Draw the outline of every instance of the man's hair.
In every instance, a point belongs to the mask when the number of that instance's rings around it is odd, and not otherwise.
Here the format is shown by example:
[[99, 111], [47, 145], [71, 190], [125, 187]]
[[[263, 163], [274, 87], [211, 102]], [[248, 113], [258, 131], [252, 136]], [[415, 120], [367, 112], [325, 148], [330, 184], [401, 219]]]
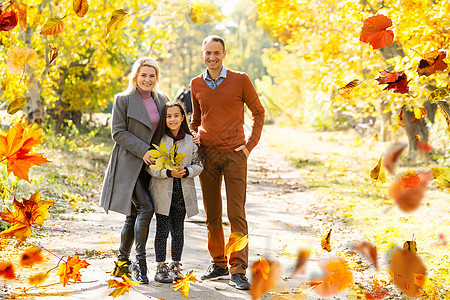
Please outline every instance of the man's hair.
[[211, 36], [207, 36], [203, 41], [202, 46], [202, 50], [208, 42], [212, 41], [216, 42], [220, 42], [222, 44], [224, 52], [226, 50], [225, 46], [225, 42], [223, 38], [217, 35], [209, 35]]

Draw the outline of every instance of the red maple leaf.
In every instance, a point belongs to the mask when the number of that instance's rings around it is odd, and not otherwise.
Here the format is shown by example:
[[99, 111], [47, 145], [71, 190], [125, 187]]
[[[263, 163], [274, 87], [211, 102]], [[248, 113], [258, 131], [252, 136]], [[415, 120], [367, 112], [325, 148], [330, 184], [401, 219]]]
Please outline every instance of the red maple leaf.
[[434, 50], [424, 55], [424, 59], [420, 60], [419, 65], [417, 71], [420, 77], [421, 76], [423, 75], [428, 76], [435, 73], [437, 71], [443, 71], [447, 68], [447, 64], [442, 60], [446, 57], [446, 53], [444, 51], [440, 51]]
[[396, 72], [380, 71], [381, 76], [375, 79], [376, 80], [381, 84], [389, 84], [383, 89], [386, 90], [393, 89], [395, 93], [400, 93], [404, 94], [409, 93], [409, 90], [407, 78], [406, 74], [403, 72]]
[[14, 11], [7, 11], [0, 16], [0, 31], [9, 31], [15, 28], [17, 25], [18, 20], [17, 15]]
[[40, 141], [43, 136], [40, 129], [37, 130], [29, 128], [25, 131], [24, 127], [21, 121], [14, 125], [14, 127], [10, 128], [6, 136], [0, 134], [0, 156], [4, 156], [3, 160], [7, 160], [7, 170], [8, 174], [11, 172], [18, 177], [29, 182], [28, 173], [30, 168], [35, 165], [39, 166], [45, 163], [49, 162], [43, 155], [42, 153], [30, 153], [30, 152], [34, 146], [40, 144]]
[[392, 25], [392, 20], [389, 18], [381, 14], [378, 14], [367, 19], [363, 21], [363, 26], [361, 31], [360, 40], [362, 42], [369, 43], [374, 49], [378, 49], [386, 46], [390, 46], [393, 42], [394, 34], [392, 30], [385, 30]]

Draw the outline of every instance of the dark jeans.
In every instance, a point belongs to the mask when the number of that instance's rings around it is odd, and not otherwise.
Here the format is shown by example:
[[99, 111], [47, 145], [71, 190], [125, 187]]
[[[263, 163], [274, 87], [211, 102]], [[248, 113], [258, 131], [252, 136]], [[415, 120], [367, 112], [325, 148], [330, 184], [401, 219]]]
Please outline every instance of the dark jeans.
[[122, 261], [129, 258], [130, 253], [134, 240], [136, 244], [136, 260], [145, 259], [146, 255], [146, 245], [148, 237], [150, 223], [154, 213], [154, 209], [148, 188], [151, 176], [142, 168], [137, 180], [132, 198], [132, 212], [130, 216], [127, 216], [121, 233], [121, 240], [118, 259]]

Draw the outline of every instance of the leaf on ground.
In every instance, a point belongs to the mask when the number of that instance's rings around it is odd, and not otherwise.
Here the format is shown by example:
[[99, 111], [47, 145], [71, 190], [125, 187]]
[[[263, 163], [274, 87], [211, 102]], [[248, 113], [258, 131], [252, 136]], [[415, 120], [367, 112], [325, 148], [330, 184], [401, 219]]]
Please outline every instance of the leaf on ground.
[[206, 0], [193, 0], [189, 5], [189, 17], [196, 25], [200, 25], [205, 24], [211, 22], [219, 22], [223, 20], [224, 16], [220, 10], [210, 2]]
[[338, 262], [331, 261], [326, 267], [330, 273], [325, 277], [324, 281], [328, 282], [331, 286], [332, 285], [338, 284], [338, 292], [345, 290], [353, 284], [353, 277], [352, 272], [348, 268], [345, 260], [340, 257]]
[[262, 296], [276, 287], [279, 280], [281, 276], [282, 270], [281, 264], [277, 261], [267, 261], [269, 266], [269, 270], [267, 276], [267, 280], [264, 280], [257, 274], [255, 269], [259, 269], [254, 267], [255, 263], [257, 263], [260, 261], [256, 261], [252, 267], [252, 281], [250, 291], [251, 296], [253, 300], [259, 299]]
[[407, 143], [404, 143], [400, 144], [395, 144], [389, 147], [386, 152], [383, 156], [383, 165], [387, 171], [391, 174], [395, 174], [395, 167], [397, 163], [400, 156], [403, 152], [408, 146], [408, 144]]
[[378, 267], [377, 262], [377, 253], [376, 246], [371, 243], [367, 241], [363, 241], [361, 242], [357, 242], [353, 245], [353, 249], [357, 250], [358, 251], [366, 257], [375, 267], [376, 268]]
[[412, 169], [408, 169], [407, 171], [403, 172], [403, 173], [400, 180], [400, 187], [402, 190], [415, 188], [416, 187], [420, 184], [420, 178], [416, 172]]
[[0, 262], [0, 277], [2, 277], [6, 279], [15, 279], [14, 268], [11, 262]]
[[299, 252], [297, 260], [297, 263], [294, 269], [293, 276], [305, 274], [306, 270], [306, 268], [305, 268], [308, 258], [310, 257], [311, 251], [310, 249], [303, 249], [299, 251]]
[[19, 97], [11, 102], [8, 106], [7, 111], [8, 114], [13, 115], [24, 107], [26, 102], [26, 97]]
[[391, 283], [392, 283], [393, 279], [394, 279], [394, 275], [393, 271], [384, 269], [380, 269], [375, 272], [373, 279], [374, 291], [377, 291], [385, 287]]
[[351, 81], [344, 86], [338, 89], [341, 93], [344, 93], [349, 94], [356, 86], [360, 85], [363, 81], [358, 79], [355, 79]]
[[450, 167], [430, 167], [429, 169], [431, 170], [434, 177], [436, 183], [441, 190], [444, 191], [450, 192]]
[[246, 247], [248, 243], [248, 234], [244, 234], [240, 232], [232, 232], [230, 235], [229, 240], [225, 247], [225, 255], [227, 255], [231, 253], [239, 251]]
[[73, 282], [81, 281], [81, 277], [80, 270], [82, 268], [87, 268], [90, 264], [88, 263], [84, 260], [80, 260], [78, 254], [77, 256], [71, 257], [69, 256], [66, 263], [61, 263], [57, 272], [57, 275], [61, 276], [60, 277], [60, 282], [63, 283], [63, 286], [67, 285], [68, 282], [71, 277], [75, 281]]
[[112, 31], [120, 29], [128, 25], [128, 24], [131, 20], [130, 16], [125, 10], [121, 9], [116, 9], [118, 10], [113, 11], [111, 18], [111, 19], [107, 25], [107, 34], [108, 34]]
[[88, 1], [86, 0], [73, 0], [73, 8], [78, 17], [83, 18], [86, 14], [88, 12], [89, 6]]
[[115, 289], [108, 295], [114, 298], [121, 296], [129, 292], [130, 287], [135, 286], [140, 284], [140, 282], [131, 280], [125, 275], [121, 275], [122, 281], [120, 281], [113, 279], [107, 281], [108, 285], [108, 289], [109, 288]]
[[322, 249], [327, 251], [330, 252], [331, 252], [331, 233], [332, 229], [330, 229], [328, 233], [323, 237], [321, 241], [321, 245]]
[[25, 70], [25, 66], [28, 64], [30, 67], [35, 68], [38, 62], [38, 57], [37, 52], [32, 49], [27, 48], [15, 47], [13, 46], [12, 48], [8, 49], [7, 54], [7, 69], [12, 73], [18, 75], [22, 74]]
[[65, 24], [62, 20], [65, 18], [59, 18], [55, 17], [53, 18], [49, 18], [48, 20], [42, 28], [40, 32], [41, 35], [57, 35], [62, 32], [65, 28]]
[[361, 30], [360, 39], [361, 42], [368, 43], [374, 48], [372, 49], [378, 49], [386, 46], [390, 46], [393, 42], [394, 34], [392, 30], [388, 30], [386, 29], [392, 26], [392, 20], [389, 18], [381, 14], [376, 15], [372, 16], [363, 21], [363, 25]]
[[386, 181], [386, 175], [383, 166], [382, 162], [382, 158], [381, 156], [377, 164], [372, 170], [370, 173], [370, 177], [375, 181], [380, 181], [381, 183], [385, 183]]
[[421, 201], [425, 194], [426, 188], [428, 184], [432, 177], [431, 172], [427, 171], [423, 171], [417, 174], [417, 175], [420, 180], [419, 184], [412, 188], [406, 189], [402, 189], [401, 179], [394, 181], [389, 190], [389, 195], [393, 198], [400, 209], [406, 212], [410, 212], [416, 209], [420, 206]]
[[260, 258], [259, 260], [255, 261], [252, 267], [252, 271], [264, 281], [267, 281], [268, 279], [268, 274], [270, 270], [270, 267], [268, 261], [264, 258]]
[[394, 275], [394, 283], [402, 292], [411, 297], [415, 297], [420, 291], [420, 287], [415, 282], [415, 274], [421, 274], [426, 275], [426, 270], [425, 266], [419, 257], [415, 254], [407, 250], [397, 248], [394, 252], [391, 258], [390, 264], [390, 268]]
[[28, 284], [33, 286], [34, 285], [38, 285], [44, 283], [45, 281], [49, 276], [47, 273], [38, 273], [38, 274], [31, 276], [28, 280]]
[[446, 58], [446, 51], [441, 51], [435, 50], [425, 54], [423, 59], [419, 61], [419, 65], [417, 71], [420, 77], [421, 76], [423, 75], [428, 76], [437, 72], [435, 71], [443, 71], [447, 68], [447, 64], [442, 60]]
[[189, 299], [190, 282], [194, 283], [199, 281], [193, 276], [193, 270], [192, 270], [187, 273], [187, 274], [182, 276], [182, 278], [173, 283], [173, 289], [179, 291], [180, 295], [186, 299]]
[[409, 90], [407, 76], [404, 71], [400, 72], [396, 72], [380, 71], [381, 76], [375, 79], [375, 80], [379, 82], [379, 84], [387, 84], [387, 86], [382, 90], [388, 90], [392, 89], [394, 93], [398, 93], [405, 94], [409, 93]]
[[14, 197], [13, 205], [16, 211], [11, 211], [8, 209], [0, 214], [1, 219], [13, 225], [12, 226], [0, 233], [0, 236], [7, 237], [15, 236], [17, 240], [17, 245], [19, 245], [32, 233], [30, 228], [32, 224], [36, 223], [42, 226], [45, 219], [49, 218], [48, 208], [54, 204], [54, 200], [48, 201], [44, 201], [40, 200], [40, 194], [37, 190], [29, 199], [22, 199], [22, 203], [18, 202]]
[[414, 108], [413, 113], [413, 118], [412, 123], [414, 124], [424, 119], [427, 115], [427, 110], [424, 108]]
[[42, 249], [37, 247], [31, 247], [27, 249], [26, 249], [24, 253], [22, 253], [20, 263], [21, 266], [31, 266], [37, 263], [43, 262], [43, 258], [41, 254]]
[[6, 136], [4, 135], [0, 135], [0, 156], [3, 156], [7, 161], [7, 170], [8, 174], [11, 172], [18, 177], [29, 182], [28, 173], [30, 168], [35, 165], [39, 166], [45, 163], [49, 162], [43, 155], [42, 153], [32, 153], [30, 152], [34, 146], [38, 145], [43, 137], [41, 128], [37, 130], [29, 128], [25, 131], [24, 127], [21, 121], [20, 121], [13, 126], [15, 127], [10, 128]]

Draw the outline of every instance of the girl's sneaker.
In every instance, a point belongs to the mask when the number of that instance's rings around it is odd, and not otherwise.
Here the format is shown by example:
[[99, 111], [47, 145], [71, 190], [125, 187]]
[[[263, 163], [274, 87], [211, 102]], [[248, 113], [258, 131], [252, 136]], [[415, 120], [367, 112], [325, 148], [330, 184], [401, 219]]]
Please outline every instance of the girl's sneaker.
[[166, 263], [160, 264], [158, 262], [157, 266], [157, 270], [154, 279], [156, 282], [163, 283], [171, 283], [173, 282], [173, 278], [169, 275], [169, 272], [168, 267]]
[[169, 264], [169, 273], [171, 277], [172, 277], [174, 281], [179, 280], [183, 278], [183, 276], [181, 273], [181, 266], [182, 264], [178, 262], [173, 262]]

